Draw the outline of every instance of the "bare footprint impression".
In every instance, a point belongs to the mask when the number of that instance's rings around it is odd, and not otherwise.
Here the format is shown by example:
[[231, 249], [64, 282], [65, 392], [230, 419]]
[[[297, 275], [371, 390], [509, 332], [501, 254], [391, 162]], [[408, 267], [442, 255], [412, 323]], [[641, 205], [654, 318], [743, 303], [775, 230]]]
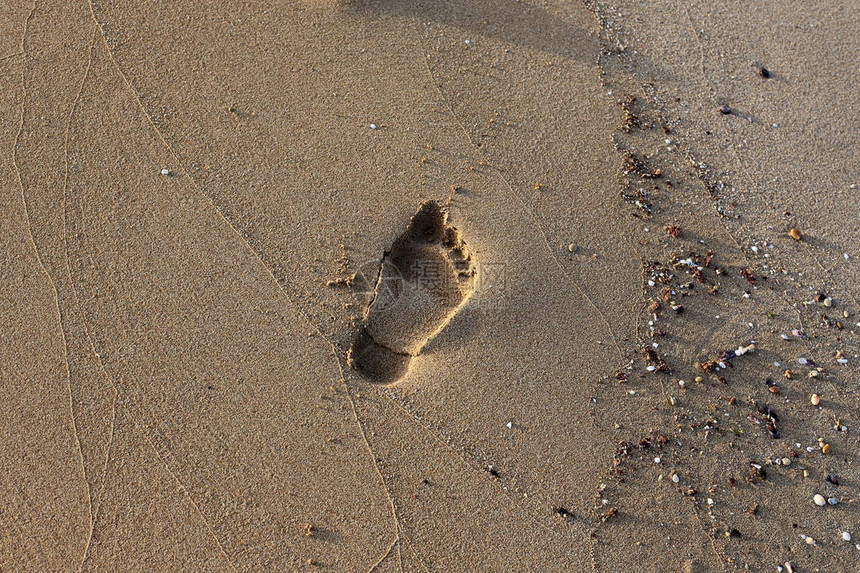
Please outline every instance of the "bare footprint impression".
[[388, 384], [398, 381], [407, 373], [412, 358], [420, 354], [429, 341], [442, 331], [473, 293], [476, 272], [474, 263], [458, 230], [448, 224], [447, 208], [436, 201], [427, 201], [421, 205], [403, 233], [397, 237], [382, 259], [372, 298], [364, 314], [362, 327], [353, 342], [348, 357], [349, 364], [363, 376], [374, 383]]

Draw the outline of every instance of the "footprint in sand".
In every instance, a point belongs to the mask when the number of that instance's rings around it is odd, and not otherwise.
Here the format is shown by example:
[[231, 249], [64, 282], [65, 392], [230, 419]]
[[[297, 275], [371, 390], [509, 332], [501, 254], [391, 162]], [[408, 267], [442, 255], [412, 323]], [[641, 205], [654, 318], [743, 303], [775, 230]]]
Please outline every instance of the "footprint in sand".
[[448, 214], [446, 208], [438, 202], [428, 201], [423, 204], [412, 218], [405, 232], [398, 237], [383, 258], [373, 297], [364, 314], [363, 324], [349, 351], [349, 364], [370, 381], [387, 384], [397, 381], [407, 373], [412, 358], [420, 353], [429, 341], [438, 334], [465, 303], [473, 292], [476, 272], [472, 259], [458, 230], [447, 224]]

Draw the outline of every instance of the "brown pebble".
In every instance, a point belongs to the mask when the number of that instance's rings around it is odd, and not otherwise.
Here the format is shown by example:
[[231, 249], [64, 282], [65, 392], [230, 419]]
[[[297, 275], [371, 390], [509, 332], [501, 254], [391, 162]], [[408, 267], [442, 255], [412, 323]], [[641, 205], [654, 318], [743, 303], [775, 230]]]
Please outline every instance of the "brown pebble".
[[801, 241], [802, 239], [802, 233], [797, 228], [793, 228], [789, 230], [788, 234], [790, 237], [796, 241]]

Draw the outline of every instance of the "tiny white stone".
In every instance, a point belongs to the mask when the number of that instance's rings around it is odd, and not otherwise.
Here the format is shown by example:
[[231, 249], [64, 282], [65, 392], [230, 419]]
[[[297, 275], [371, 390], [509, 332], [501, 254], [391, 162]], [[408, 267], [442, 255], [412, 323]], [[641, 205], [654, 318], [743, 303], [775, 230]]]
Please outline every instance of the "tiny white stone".
[[377, 125], [374, 123], [372, 123], [369, 125], [370, 129], [377, 129]]
[[463, 42], [467, 45], [469, 45], [473, 42], [469, 39], [468, 39]]
[[160, 174], [166, 176], [171, 174], [170, 170], [166, 168], [162, 168], [164, 169], [161, 169]]
[[839, 504], [839, 499], [834, 497], [827, 499], [828, 504], [832, 505], [836, 505]]
[[808, 359], [804, 358], [799, 358], [798, 361], [799, 364], [803, 365], [807, 365], [808, 363]]
[[714, 504], [714, 500], [712, 498], [708, 498], [707, 500], [707, 504], [710, 506], [712, 506]]
[[661, 458], [659, 457], [655, 457], [654, 459], [654, 463], [659, 464], [661, 463]]
[[820, 397], [816, 394], [812, 394], [810, 400], [811, 404], [814, 406], [818, 406], [820, 403]]
[[680, 482], [680, 478], [678, 474], [674, 473], [671, 478], [673, 482], [677, 484], [678, 483]]
[[848, 531], [844, 531], [841, 536], [844, 541], [849, 542], [852, 540], [852, 536], [851, 535]]
[[813, 501], [817, 506], [822, 507], [826, 505], [827, 504], [827, 500], [826, 499], [823, 495], [819, 494], [815, 494], [813, 497]]
[[782, 465], [786, 466], [790, 466], [791, 464], [791, 459], [786, 457], [781, 459]]
[[650, 365], [646, 367], [646, 369], [647, 371], [652, 372], [656, 370], [656, 367], [652, 365]]
[[513, 423], [509, 421], [506, 425], [506, 426], [508, 429], [512, 429], [513, 425]]

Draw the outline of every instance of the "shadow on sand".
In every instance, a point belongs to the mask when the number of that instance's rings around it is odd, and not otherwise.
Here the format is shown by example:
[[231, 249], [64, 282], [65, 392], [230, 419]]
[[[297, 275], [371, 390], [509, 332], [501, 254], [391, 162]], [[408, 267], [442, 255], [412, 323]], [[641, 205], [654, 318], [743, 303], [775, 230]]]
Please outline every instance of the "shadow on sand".
[[469, 34], [482, 35], [506, 43], [577, 59], [584, 57], [592, 58], [597, 49], [597, 37], [588, 31], [585, 25], [580, 26], [554, 15], [545, 9], [514, 0], [354, 0], [349, 3], [351, 11], [362, 16], [375, 17], [385, 16], [408, 17], [424, 22], [441, 24], [458, 28]]

